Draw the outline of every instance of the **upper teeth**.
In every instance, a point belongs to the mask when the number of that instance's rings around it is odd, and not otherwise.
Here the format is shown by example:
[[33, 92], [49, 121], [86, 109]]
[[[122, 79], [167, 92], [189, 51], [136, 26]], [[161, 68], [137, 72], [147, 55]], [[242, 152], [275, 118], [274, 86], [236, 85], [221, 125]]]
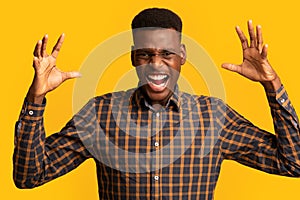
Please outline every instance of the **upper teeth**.
[[153, 80], [161, 80], [167, 78], [167, 75], [148, 75], [149, 78]]

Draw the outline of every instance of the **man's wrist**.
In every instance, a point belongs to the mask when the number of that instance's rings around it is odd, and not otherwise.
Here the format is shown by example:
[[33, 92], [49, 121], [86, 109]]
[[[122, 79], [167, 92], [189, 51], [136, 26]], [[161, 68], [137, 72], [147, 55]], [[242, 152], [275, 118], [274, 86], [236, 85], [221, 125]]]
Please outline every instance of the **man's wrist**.
[[282, 85], [280, 78], [277, 75], [276, 78], [274, 80], [266, 82], [261, 82], [261, 83], [267, 92], [276, 92]]
[[25, 100], [23, 104], [21, 112], [19, 117], [19, 121], [25, 120], [29, 121], [28, 120], [32, 122], [33, 121], [38, 121], [42, 119], [46, 104], [46, 98], [44, 98], [42, 103], [41, 104], [37, 104], [30, 102], [26, 99]]
[[26, 97], [26, 100], [31, 103], [38, 104], [42, 104], [45, 97], [45, 95], [40, 95], [38, 96], [31, 94], [29, 91]]

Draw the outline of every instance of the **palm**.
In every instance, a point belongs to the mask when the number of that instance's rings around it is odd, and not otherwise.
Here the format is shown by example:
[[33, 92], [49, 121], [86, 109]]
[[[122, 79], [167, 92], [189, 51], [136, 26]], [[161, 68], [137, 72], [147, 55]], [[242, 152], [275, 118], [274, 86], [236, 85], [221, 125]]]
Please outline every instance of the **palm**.
[[46, 58], [42, 58], [42, 60], [38, 60], [34, 62], [34, 66], [36, 70], [35, 79], [36, 80], [38, 85], [40, 85], [38, 93], [42, 94], [51, 91], [59, 86], [63, 81], [63, 74], [56, 66], [56, 60], [55, 58], [51, 56], [47, 56]]
[[243, 51], [243, 62], [240, 66], [240, 70], [241, 68], [240, 74], [254, 81], [266, 81], [273, 80], [275, 74], [267, 59], [262, 57], [261, 53], [255, 48], [248, 48]]

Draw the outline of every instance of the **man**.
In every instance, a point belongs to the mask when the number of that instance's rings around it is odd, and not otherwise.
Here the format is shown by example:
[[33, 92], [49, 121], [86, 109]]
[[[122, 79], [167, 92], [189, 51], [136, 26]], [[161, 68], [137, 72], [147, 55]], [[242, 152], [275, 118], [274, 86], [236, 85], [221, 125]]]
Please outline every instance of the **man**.
[[61, 131], [46, 138], [43, 123], [43, 114], [46, 102], [45, 95], [56, 88], [67, 79], [79, 77], [79, 72], [62, 72], [56, 66], [56, 59], [64, 39], [64, 34], [60, 37], [51, 54], [46, 54], [47, 36], [37, 43], [34, 53], [34, 62], [35, 76], [24, 103], [20, 117], [16, 125], [14, 160], [14, 181], [18, 188], [31, 188], [41, 185], [70, 171], [89, 158], [94, 158], [97, 167], [99, 199], [212, 199], [221, 164], [224, 159], [231, 159], [251, 167], [270, 173], [288, 176], [300, 176], [300, 143], [298, 119], [278, 76], [267, 60], [267, 45], [263, 45], [261, 27], [256, 26], [256, 34], [251, 21], [248, 21], [249, 43], [240, 28], [235, 27], [243, 48], [243, 61], [241, 65], [223, 64], [223, 68], [236, 72], [253, 81], [260, 82], [265, 89], [274, 121], [276, 136], [256, 127], [220, 100], [212, 97], [192, 95], [180, 91], [176, 83], [179, 76], [181, 67], [186, 62], [186, 50], [184, 44], [181, 44], [181, 35], [182, 25], [181, 20], [172, 10], [154, 8], [141, 11], [132, 21], [132, 30], [134, 42], [132, 49], [131, 58], [139, 79], [138, 89], [111, 93], [93, 98], [71, 119]]

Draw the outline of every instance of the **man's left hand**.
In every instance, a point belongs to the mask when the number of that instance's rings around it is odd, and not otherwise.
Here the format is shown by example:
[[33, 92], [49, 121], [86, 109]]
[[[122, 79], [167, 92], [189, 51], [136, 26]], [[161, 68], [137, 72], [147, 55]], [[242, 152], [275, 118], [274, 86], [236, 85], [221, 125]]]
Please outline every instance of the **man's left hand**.
[[259, 25], [256, 26], [256, 35], [251, 19], [248, 22], [248, 31], [250, 39], [250, 45], [247, 39], [240, 27], [236, 26], [236, 31], [241, 42], [242, 47], [243, 51], [243, 60], [242, 64], [238, 65], [229, 63], [222, 64], [222, 67], [226, 69], [231, 71], [236, 72], [249, 79], [253, 81], [260, 82], [266, 89], [271, 90], [277, 90], [281, 86], [281, 82], [279, 78], [276, 73], [271, 66], [267, 58], [268, 45], [263, 44], [263, 39], [262, 35], [261, 26]]

